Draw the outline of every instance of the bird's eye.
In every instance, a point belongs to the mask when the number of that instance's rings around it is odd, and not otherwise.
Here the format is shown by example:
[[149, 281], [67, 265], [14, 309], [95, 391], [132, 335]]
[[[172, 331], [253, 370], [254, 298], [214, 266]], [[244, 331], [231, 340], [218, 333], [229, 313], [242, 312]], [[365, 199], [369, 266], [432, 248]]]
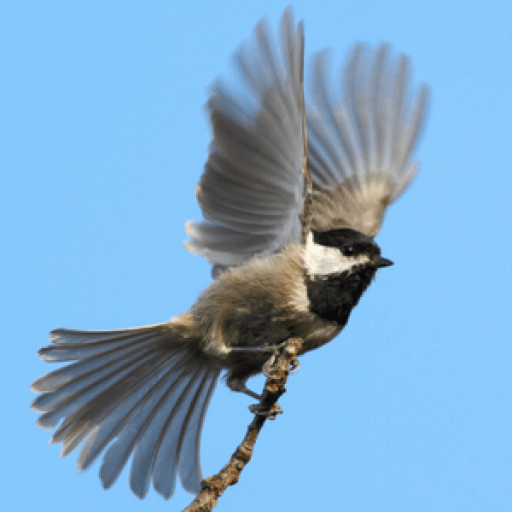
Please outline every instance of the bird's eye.
[[345, 246], [342, 248], [342, 252], [344, 256], [350, 256], [354, 254], [354, 247], [350, 245], [349, 246]]

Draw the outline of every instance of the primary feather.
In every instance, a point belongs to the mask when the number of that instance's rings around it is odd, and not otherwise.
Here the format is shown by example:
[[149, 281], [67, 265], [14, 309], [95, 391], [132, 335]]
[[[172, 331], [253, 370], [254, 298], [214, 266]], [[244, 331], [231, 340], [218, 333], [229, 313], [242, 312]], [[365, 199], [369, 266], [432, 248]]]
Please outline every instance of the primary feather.
[[288, 243], [300, 241], [301, 228], [299, 218], [302, 211], [305, 194], [302, 169], [303, 148], [301, 91], [304, 37], [302, 23], [294, 29], [291, 10], [287, 9], [283, 15], [281, 25], [281, 47], [276, 51], [266, 21], [260, 22], [255, 29], [256, 37], [253, 45], [242, 47], [234, 57], [244, 86], [242, 96], [220, 82], [214, 84], [208, 106], [213, 133], [208, 161], [196, 191], [198, 201], [205, 218], [203, 222], [188, 222], [186, 228], [191, 240], [186, 243], [188, 249], [201, 255], [217, 267], [238, 265], [249, 261], [255, 254], [266, 255], [278, 252]]
[[424, 84], [412, 100], [408, 89], [409, 63], [405, 56], [391, 57], [389, 45], [382, 44], [374, 52], [362, 45], [357, 45], [353, 51], [342, 77], [342, 100], [334, 100], [328, 86], [326, 52], [320, 53], [314, 58], [313, 73], [313, 100], [308, 109], [308, 134], [309, 166], [314, 189], [312, 205], [312, 228], [321, 231], [343, 228], [351, 228], [373, 237], [379, 230], [387, 206], [399, 196], [414, 177], [419, 165], [410, 158], [423, 124], [428, 100], [428, 89]]

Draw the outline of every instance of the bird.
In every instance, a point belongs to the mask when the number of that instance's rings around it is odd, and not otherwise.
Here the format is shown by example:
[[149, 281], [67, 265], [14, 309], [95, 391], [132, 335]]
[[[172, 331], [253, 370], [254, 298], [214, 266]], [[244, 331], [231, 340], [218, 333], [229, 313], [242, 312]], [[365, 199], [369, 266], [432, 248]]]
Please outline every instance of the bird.
[[222, 373], [229, 389], [259, 397], [247, 387], [247, 379], [261, 372], [272, 353], [292, 336], [304, 340], [300, 356], [329, 342], [343, 330], [352, 311], [380, 269], [392, 265], [375, 241], [387, 208], [406, 189], [417, 172], [419, 164], [411, 159], [428, 111], [429, 89], [424, 83], [411, 92], [409, 58], [394, 54], [387, 43], [373, 48], [360, 43], [354, 47], [342, 74], [340, 98], [330, 91], [328, 51], [315, 54], [312, 66], [312, 97], [306, 106], [303, 93], [304, 23], [295, 23], [290, 8], [281, 15], [278, 44], [265, 18], [256, 25], [253, 36], [233, 56], [238, 79], [233, 83], [218, 79], [211, 87], [207, 108], [213, 134], [205, 167], [195, 192], [204, 219], [186, 223], [187, 249], [211, 262], [213, 280], [188, 310], [163, 322], [142, 327], [104, 331], [88, 331], [58, 328], [50, 333], [51, 344], [38, 351], [44, 362], [68, 363], [34, 381], [31, 389], [38, 394], [31, 406], [41, 414], [37, 423], [41, 428], [56, 429], [50, 442], [62, 444], [61, 455], [67, 455], [82, 444], [76, 467], [82, 471], [104, 453], [100, 474], [103, 486], [108, 489], [130, 461], [130, 488], [140, 498], [145, 497], [151, 484], [166, 499], [173, 495], [178, 477], [185, 490], [198, 494], [202, 477], [200, 462], [200, 438], [209, 401]]

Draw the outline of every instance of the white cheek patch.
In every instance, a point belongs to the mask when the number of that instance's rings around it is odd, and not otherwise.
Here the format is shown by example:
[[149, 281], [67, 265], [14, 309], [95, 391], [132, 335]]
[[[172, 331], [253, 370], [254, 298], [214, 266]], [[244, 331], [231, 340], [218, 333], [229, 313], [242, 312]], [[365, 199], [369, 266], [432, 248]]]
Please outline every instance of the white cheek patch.
[[313, 241], [313, 234], [309, 232], [304, 253], [304, 260], [307, 271], [309, 275], [326, 275], [345, 272], [355, 266], [369, 261], [368, 255], [362, 254], [355, 257], [350, 257], [344, 256], [338, 248], [328, 247], [318, 244]]

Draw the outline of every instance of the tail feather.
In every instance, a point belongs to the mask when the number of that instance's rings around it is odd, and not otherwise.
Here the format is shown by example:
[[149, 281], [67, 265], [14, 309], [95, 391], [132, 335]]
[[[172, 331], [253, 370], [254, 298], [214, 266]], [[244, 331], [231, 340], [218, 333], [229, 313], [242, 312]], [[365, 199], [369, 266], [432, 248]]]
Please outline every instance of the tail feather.
[[183, 371], [178, 370], [176, 371], [168, 371], [148, 392], [136, 405], [132, 410], [126, 424], [119, 433], [116, 440], [110, 445], [105, 454], [100, 472], [100, 477], [105, 488], [109, 488], [115, 481], [135, 447], [140, 435], [145, 435], [144, 426], [159, 407], [163, 398], [182, 376]]
[[[138, 344], [117, 348], [112, 348], [108, 351], [87, 357], [53, 372], [45, 375], [34, 381], [31, 387], [32, 391], [39, 393], [49, 393], [61, 388], [73, 381], [78, 381], [85, 375], [102, 370], [103, 368], [108, 367], [120, 359], [140, 352], [145, 346], [150, 346], [154, 343], [154, 339], [149, 339], [144, 345]], [[34, 406], [37, 404], [35, 400]]]
[[[166, 453], [169, 461], [167, 471], [172, 480], [176, 479], [173, 456], [177, 446], [172, 446], [172, 440], [180, 434], [182, 421], [180, 416], [186, 413], [190, 405], [190, 400], [194, 395], [197, 379], [202, 374], [201, 369], [197, 369], [193, 374], [186, 374], [169, 389], [148, 419], [143, 427], [134, 451], [130, 476], [130, 485], [132, 490], [139, 498], [143, 498], [148, 490], [151, 476], [153, 472], [157, 456], [160, 452], [164, 439], [170, 440], [165, 443], [163, 453], [168, 448], [172, 453]], [[175, 420], [178, 428], [174, 428]], [[168, 429], [172, 425], [174, 429]]]
[[[125, 331], [120, 331], [123, 333], [118, 341], [112, 337], [106, 337], [101, 341], [82, 342], [77, 340], [83, 339], [85, 335], [85, 331], [68, 331], [73, 336], [67, 336], [63, 334], [66, 330], [60, 329], [51, 333], [51, 337], [54, 344], [43, 348], [39, 352], [40, 357], [47, 362], [65, 362], [79, 360], [97, 355], [111, 352], [127, 346], [139, 346], [142, 344], [153, 343], [156, 337], [161, 336], [165, 333], [159, 332], [136, 332], [131, 338], [124, 335]], [[94, 333], [93, 340], [98, 339], [98, 333]], [[55, 332], [59, 333], [59, 337], [52, 337]]]
[[123, 400], [132, 387], [140, 385], [140, 378], [149, 370], [151, 371], [158, 361], [160, 354], [151, 354], [136, 362], [137, 366], [131, 367], [126, 365], [121, 371], [113, 372], [112, 376], [104, 382], [99, 383], [93, 390], [95, 396], [91, 397], [86, 395], [80, 399], [81, 404], [87, 399], [86, 404], [66, 419], [56, 431], [52, 439], [52, 443], [63, 442], [62, 455], [67, 455], [88, 433], [93, 427], [107, 416], [118, 401]]
[[197, 343], [189, 340], [185, 342], [172, 333], [171, 324], [160, 324], [141, 328], [91, 332], [60, 329], [51, 332], [52, 345], [41, 350], [42, 359], [53, 361], [77, 361], [35, 381], [31, 389], [42, 394], [31, 405], [42, 414], [37, 423], [44, 428], [54, 428], [62, 420], [52, 438], [52, 443], [63, 442], [62, 455], [67, 455], [85, 440], [78, 461], [78, 470], [85, 469], [106, 449], [100, 474], [104, 487], [108, 488], [114, 482], [133, 452], [133, 457], [130, 480], [133, 491], [141, 498], [145, 496], [152, 478], [156, 490], [167, 498], [172, 495], [178, 473], [186, 490], [197, 493], [200, 483], [199, 444], [204, 415], [221, 369], [197, 356]]
[[[132, 368], [136, 363], [143, 364], [146, 358], [152, 353], [147, 348], [143, 353], [131, 351], [128, 355], [124, 354], [115, 361], [109, 361], [98, 366], [98, 360], [87, 361], [85, 365], [89, 371], [82, 371], [86, 368], [64, 368], [69, 370], [64, 378], [57, 378], [47, 379], [53, 381], [44, 388], [49, 388], [33, 401], [32, 406], [35, 410], [42, 413], [54, 410], [72, 401], [87, 391], [93, 391], [109, 377], [120, 378], [122, 369]], [[102, 390], [96, 390], [97, 395]], [[40, 392], [42, 386], [37, 390]]]
[[127, 329], [89, 331], [70, 329], [59, 328], [51, 331], [49, 337], [53, 344], [80, 344], [84, 343], [88, 345], [93, 344], [102, 344], [110, 342], [115, 342], [119, 346], [124, 343], [130, 343], [136, 340], [139, 335], [149, 334], [154, 337], [158, 332], [162, 333], [165, 329], [164, 324], [155, 324], [147, 326]]
[[[116, 388], [110, 389], [119, 381], [133, 372], [133, 368], [127, 367], [126, 363], [122, 360], [123, 365], [115, 365], [113, 371], [109, 371], [109, 368], [100, 371], [96, 382], [90, 383], [87, 377], [84, 380], [82, 389], [79, 382], [73, 383], [51, 393], [43, 394], [33, 402], [33, 406], [35, 409], [45, 413], [38, 419], [38, 425], [44, 428], [53, 428], [62, 418], [75, 419], [74, 415], [80, 411], [90, 403], [96, 400], [98, 404], [103, 394], [107, 394], [107, 403], [116, 398], [113, 392]], [[146, 360], [152, 358], [151, 354], [146, 353], [141, 357], [135, 359], [134, 364], [139, 366], [144, 364]], [[64, 423], [51, 439], [53, 443], [60, 442], [59, 431], [63, 429]], [[66, 396], [68, 386], [79, 389], [70, 396]], [[48, 404], [52, 404], [54, 402], [54, 408], [49, 408]], [[63, 394], [61, 402], [57, 401]], [[52, 400], [55, 395], [56, 400]], [[105, 371], [109, 372], [104, 375]]]
[[[169, 366], [169, 359], [175, 356], [171, 356], [160, 361], [152, 370], [141, 377], [139, 388], [131, 391], [127, 397], [118, 401], [109, 412], [108, 416], [99, 424], [95, 425], [91, 433], [81, 451], [77, 463], [77, 467], [79, 471], [87, 468], [96, 458], [100, 453], [111, 441], [136, 415], [140, 415], [145, 403], [148, 409], [152, 408], [151, 398], [158, 388], [164, 385], [169, 385], [168, 377], [170, 373]], [[132, 423], [131, 430], [136, 430]]]
[[204, 380], [198, 396], [196, 400], [194, 409], [189, 419], [188, 424], [184, 430], [184, 437], [182, 440], [179, 453], [180, 457], [178, 465], [180, 479], [183, 486], [186, 490], [192, 493], [196, 493], [199, 491], [202, 478], [200, 467], [200, 443], [201, 429], [208, 406], [216, 384], [218, 374], [210, 371]]
[[[191, 419], [194, 415], [196, 408], [200, 407], [199, 400], [203, 393], [203, 389], [210, 379], [210, 375], [206, 368], [200, 369], [201, 380], [196, 377], [189, 387], [182, 395], [182, 401], [175, 404], [173, 411], [166, 422], [166, 427], [162, 433], [160, 446], [158, 448], [153, 457], [154, 463], [154, 474], [153, 481], [155, 489], [167, 499], [174, 493], [176, 478], [179, 466], [179, 461], [183, 445], [183, 441], [188, 430], [194, 430], [195, 424], [191, 423]], [[199, 489], [197, 485], [191, 492], [197, 492]], [[192, 454], [186, 453], [187, 459]], [[172, 468], [169, 472], [169, 467]]]

